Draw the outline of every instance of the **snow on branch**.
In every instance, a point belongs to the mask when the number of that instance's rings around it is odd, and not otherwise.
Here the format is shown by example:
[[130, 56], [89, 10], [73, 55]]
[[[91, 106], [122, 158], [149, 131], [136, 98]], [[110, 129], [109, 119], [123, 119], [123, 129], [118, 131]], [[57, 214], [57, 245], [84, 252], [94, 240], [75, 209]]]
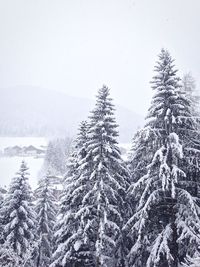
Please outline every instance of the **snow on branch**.
[[171, 224], [168, 224], [158, 236], [154, 242], [154, 243], [151, 248], [151, 252], [148, 258], [147, 262], [146, 267], [157, 267], [161, 259], [161, 255], [166, 256], [167, 259], [169, 263], [173, 261], [173, 257], [172, 256], [168, 245], [172, 238], [173, 230], [172, 232]]

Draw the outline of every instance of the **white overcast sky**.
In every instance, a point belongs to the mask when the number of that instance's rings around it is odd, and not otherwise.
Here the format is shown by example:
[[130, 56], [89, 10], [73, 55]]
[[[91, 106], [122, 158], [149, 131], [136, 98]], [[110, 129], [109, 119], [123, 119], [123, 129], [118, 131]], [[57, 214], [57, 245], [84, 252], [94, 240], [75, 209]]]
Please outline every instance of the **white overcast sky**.
[[0, 88], [20, 86], [37, 86], [65, 92], [70, 95], [93, 98], [98, 88], [105, 84], [111, 88], [111, 93], [116, 102], [141, 114], [145, 113], [150, 101], [151, 93], [149, 82], [152, 76], [152, 71], [156, 58], [162, 47], [167, 48], [175, 59], [181, 76], [184, 72], [190, 71], [199, 83], [200, 73], [200, 0], [11, 0], [0, 0]]

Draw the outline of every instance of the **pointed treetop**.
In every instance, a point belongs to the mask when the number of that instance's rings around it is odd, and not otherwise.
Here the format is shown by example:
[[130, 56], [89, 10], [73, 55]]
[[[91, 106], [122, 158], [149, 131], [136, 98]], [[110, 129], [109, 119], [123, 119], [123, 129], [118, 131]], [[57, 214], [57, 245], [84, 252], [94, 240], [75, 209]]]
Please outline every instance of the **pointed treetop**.
[[168, 51], [162, 49], [157, 64], [154, 69], [156, 73], [151, 83], [154, 91], [154, 95], [152, 99], [147, 118], [148, 120], [146, 126], [150, 126], [152, 128], [156, 128], [164, 132], [176, 131], [182, 122], [181, 120], [185, 117], [191, 117], [189, 106], [189, 102], [186, 98], [185, 95], [181, 89], [180, 78], [176, 75], [177, 71], [173, 63], [174, 61], [171, 57]]
[[20, 171], [25, 172], [29, 169], [27, 166], [27, 164], [23, 159], [20, 166]]
[[112, 98], [110, 98], [110, 91], [108, 87], [104, 85], [103, 86], [103, 87], [98, 90], [98, 95], [97, 93], [95, 108], [91, 111], [91, 115], [89, 117], [90, 121], [89, 128], [89, 135], [91, 135], [92, 134], [94, 138], [97, 137], [97, 140], [99, 134], [103, 136], [104, 141], [110, 143], [117, 143], [116, 137], [119, 135], [117, 130], [118, 124], [117, 126], [114, 114], [115, 109], [113, 104], [112, 103]]
[[[114, 111], [114, 106], [111, 102], [112, 100], [113, 99], [109, 97], [110, 95], [110, 89], [105, 85], [103, 85], [102, 88], [101, 87], [98, 91], [97, 97], [96, 95], [97, 100], [96, 101], [95, 110], [98, 109], [100, 109], [102, 111], [109, 112], [109, 109], [107, 108], [112, 108]], [[111, 113], [112, 115], [112, 112]]]

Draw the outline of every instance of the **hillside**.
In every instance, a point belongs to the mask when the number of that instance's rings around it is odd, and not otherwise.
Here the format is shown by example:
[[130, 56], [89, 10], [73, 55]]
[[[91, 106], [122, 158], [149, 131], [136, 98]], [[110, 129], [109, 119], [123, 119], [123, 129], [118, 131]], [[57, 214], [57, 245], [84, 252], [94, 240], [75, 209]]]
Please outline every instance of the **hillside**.
[[[34, 87], [18, 87], [14, 88], [0, 89], [0, 136], [47, 136], [66, 135], [73, 136], [76, 132], [79, 122], [86, 119], [94, 104], [92, 100], [69, 96], [63, 93], [57, 92], [50, 90]], [[143, 118], [131, 111], [117, 105], [116, 110], [117, 123], [121, 126], [119, 127], [120, 135], [120, 142], [130, 142], [136, 129], [143, 124]]]

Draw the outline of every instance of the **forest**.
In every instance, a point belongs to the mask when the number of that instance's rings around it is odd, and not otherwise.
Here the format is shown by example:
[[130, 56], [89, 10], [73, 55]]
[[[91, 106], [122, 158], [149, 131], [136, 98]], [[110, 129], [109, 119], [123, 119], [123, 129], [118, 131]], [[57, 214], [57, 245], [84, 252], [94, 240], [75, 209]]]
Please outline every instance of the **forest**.
[[[174, 60], [167, 49], [162, 49], [156, 61], [154, 73], [149, 87], [153, 90], [153, 96], [146, 117], [144, 126], [133, 135], [132, 141], [132, 147], [127, 161], [123, 159], [119, 148], [118, 137], [118, 126], [115, 116], [115, 107], [111, 97], [112, 91], [105, 84], [98, 91], [96, 97], [96, 104], [86, 120], [81, 122], [72, 146], [69, 157], [63, 162], [63, 154], [56, 153], [56, 160], [66, 171], [62, 178], [62, 190], [55, 190], [53, 174], [49, 169], [39, 181], [37, 189], [33, 191], [29, 184], [29, 168], [23, 160], [5, 195], [0, 193], [0, 267], [200, 267], [200, 124], [199, 97], [195, 88], [195, 82], [191, 74], [187, 74], [181, 79], [176, 68]], [[126, 119], [131, 122], [131, 117]], [[60, 146], [65, 146], [65, 142]], [[53, 154], [51, 160], [55, 158]]]

